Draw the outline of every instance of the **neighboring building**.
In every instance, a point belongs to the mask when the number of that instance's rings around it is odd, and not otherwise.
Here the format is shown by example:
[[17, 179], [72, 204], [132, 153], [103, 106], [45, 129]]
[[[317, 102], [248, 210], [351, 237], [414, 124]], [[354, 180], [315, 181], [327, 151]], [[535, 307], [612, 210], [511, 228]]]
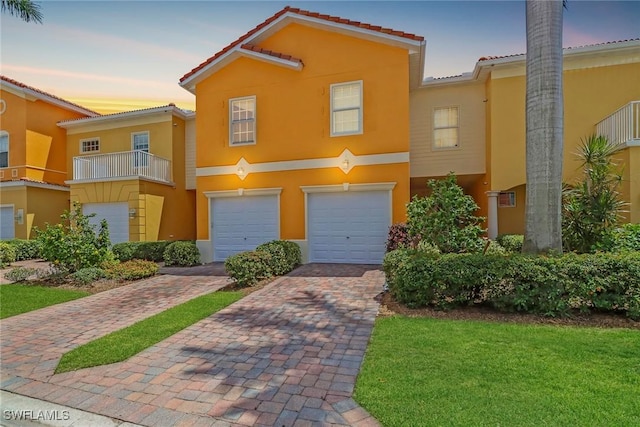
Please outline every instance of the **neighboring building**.
[[70, 186], [70, 199], [72, 203], [81, 203], [84, 214], [96, 214], [91, 221], [97, 225], [101, 219], [107, 219], [112, 244], [127, 241], [187, 240], [195, 238], [195, 185], [194, 166], [195, 162], [194, 113], [181, 110], [172, 104], [166, 106], [59, 122], [58, 126], [67, 131], [67, 176], [66, 184]]
[[[499, 234], [524, 232], [525, 185], [526, 178], [525, 133], [525, 54], [503, 57], [481, 58], [472, 73], [449, 78], [425, 80], [420, 88], [411, 92], [411, 172], [412, 194], [421, 194], [427, 178], [442, 177], [452, 170], [458, 175], [460, 184], [474, 197], [481, 207], [481, 214], [488, 217], [489, 238]], [[635, 223], [640, 222], [640, 39], [567, 49], [564, 50], [564, 180], [572, 184], [582, 173], [576, 156], [581, 140], [594, 133], [606, 135], [611, 141], [625, 145], [619, 156], [624, 168], [622, 196], [629, 204], [628, 220]], [[449, 138], [437, 138], [442, 131]]]
[[197, 242], [204, 261], [220, 261], [232, 254], [272, 239], [294, 240], [300, 244], [307, 260], [313, 262], [379, 263], [383, 258], [388, 227], [391, 223], [405, 220], [405, 206], [409, 198], [409, 87], [422, 79], [425, 40], [420, 36], [286, 7], [182, 77], [180, 85], [196, 95], [196, 166]]
[[65, 186], [67, 157], [65, 131], [56, 126], [57, 121], [99, 116], [98, 113], [4, 76], [0, 76], [0, 239], [20, 238], [25, 239], [33, 237], [33, 227], [43, 228], [46, 223], [58, 223], [60, 216], [69, 206], [69, 188]]

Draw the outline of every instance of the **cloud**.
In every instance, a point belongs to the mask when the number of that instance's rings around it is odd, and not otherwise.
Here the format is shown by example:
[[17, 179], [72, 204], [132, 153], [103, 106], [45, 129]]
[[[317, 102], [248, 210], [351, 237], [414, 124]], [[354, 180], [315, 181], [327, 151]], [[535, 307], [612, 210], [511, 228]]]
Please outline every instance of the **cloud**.
[[563, 47], [575, 47], [595, 44], [600, 43], [606, 41], [614, 41], [612, 40], [604, 40], [600, 37], [595, 36], [592, 34], [587, 33], [580, 30], [571, 25], [564, 24], [563, 31]]

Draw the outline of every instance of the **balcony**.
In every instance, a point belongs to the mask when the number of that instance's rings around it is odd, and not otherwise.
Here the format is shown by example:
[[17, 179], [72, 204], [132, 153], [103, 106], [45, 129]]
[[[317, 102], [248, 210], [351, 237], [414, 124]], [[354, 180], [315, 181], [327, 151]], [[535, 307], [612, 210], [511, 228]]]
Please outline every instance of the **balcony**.
[[73, 157], [73, 180], [107, 180], [117, 178], [141, 178], [166, 183], [172, 183], [171, 170], [171, 161], [143, 151], [132, 151], [92, 155]]
[[609, 141], [614, 143], [630, 145], [640, 145], [640, 101], [633, 101], [622, 107], [601, 121], [596, 126], [596, 134], [606, 136]]

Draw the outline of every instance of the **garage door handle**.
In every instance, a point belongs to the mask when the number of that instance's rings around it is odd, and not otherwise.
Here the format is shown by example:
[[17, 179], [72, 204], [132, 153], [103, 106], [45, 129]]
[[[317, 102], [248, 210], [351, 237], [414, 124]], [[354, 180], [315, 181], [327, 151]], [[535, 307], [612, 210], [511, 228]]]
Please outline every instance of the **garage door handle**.
[[244, 240], [247, 240], [247, 237], [244, 237]]
[[346, 239], [349, 239], [351, 237], [347, 236], [346, 235]]

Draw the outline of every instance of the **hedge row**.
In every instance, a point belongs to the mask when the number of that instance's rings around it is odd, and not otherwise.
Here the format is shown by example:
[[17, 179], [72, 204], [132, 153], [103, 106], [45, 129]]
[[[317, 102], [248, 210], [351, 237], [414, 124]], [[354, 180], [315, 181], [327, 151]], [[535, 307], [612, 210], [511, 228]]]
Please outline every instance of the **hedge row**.
[[166, 266], [191, 266], [200, 264], [200, 254], [194, 242], [190, 241], [159, 241], [145, 242], [124, 242], [113, 245], [112, 250], [116, 258], [121, 261], [128, 261], [136, 259], [156, 262], [160, 262], [164, 261]]
[[565, 316], [576, 310], [586, 313], [597, 311], [624, 313], [634, 319], [640, 319], [640, 252], [585, 254], [581, 255], [569, 254], [558, 257], [531, 257], [520, 255], [447, 254], [441, 255], [426, 254], [416, 250], [401, 249], [387, 253], [383, 265], [390, 291], [398, 301], [410, 307], [431, 306], [443, 309], [466, 305], [481, 304], [488, 305], [502, 311], [516, 311], [537, 313], [549, 316]]
[[293, 242], [280, 240], [276, 240], [259, 245], [255, 251], [248, 251], [239, 253], [229, 257], [225, 260], [225, 270], [238, 286], [250, 286], [268, 278], [285, 274], [291, 271], [301, 263], [301, 251], [299, 245]]

